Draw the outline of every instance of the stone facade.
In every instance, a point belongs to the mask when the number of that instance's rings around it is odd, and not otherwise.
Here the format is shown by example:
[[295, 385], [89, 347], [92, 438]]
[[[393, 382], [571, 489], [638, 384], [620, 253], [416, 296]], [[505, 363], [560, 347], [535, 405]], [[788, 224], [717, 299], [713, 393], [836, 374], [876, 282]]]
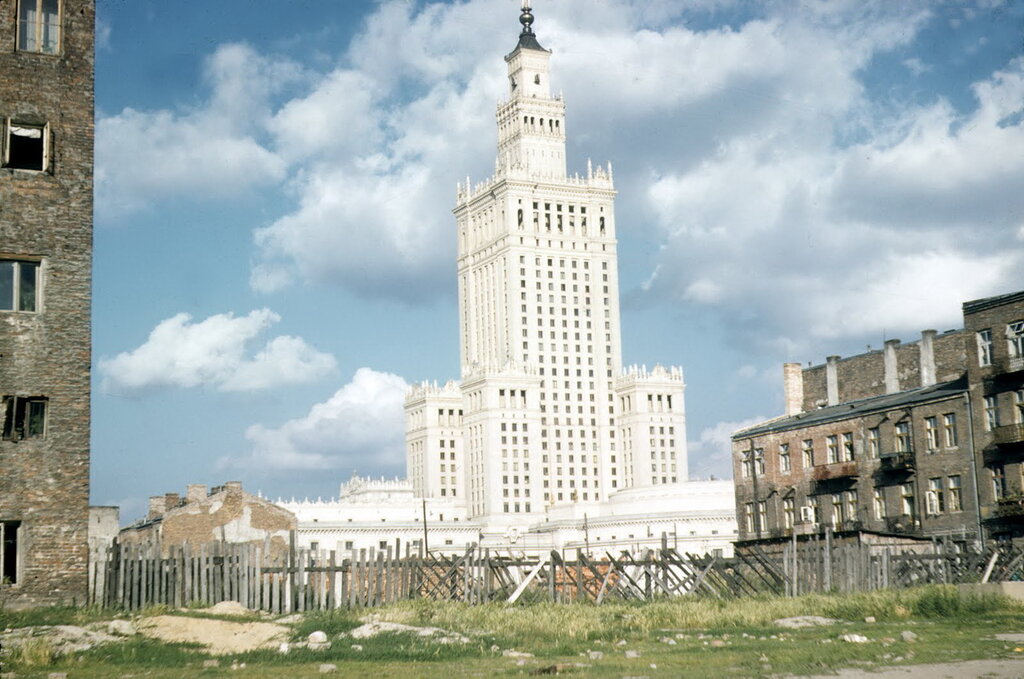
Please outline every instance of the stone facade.
[[240, 482], [229, 482], [207, 493], [204, 485], [189, 485], [185, 497], [175, 493], [150, 498], [150, 510], [146, 518], [120, 530], [121, 543], [141, 543], [158, 541], [165, 555], [171, 547], [190, 546], [194, 551], [207, 544], [219, 541], [236, 544], [253, 543], [266, 545], [270, 554], [283, 554], [289, 546], [290, 532], [297, 528], [296, 518], [293, 513], [265, 499], [245, 492]]
[[767, 544], [820, 531], [826, 526], [856, 540], [912, 541], [946, 536], [964, 542], [1024, 535], [1024, 487], [1021, 480], [1024, 440], [1024, 292], [964, 303], [964, 329], [939, 333], [926, 329], [918, 342], [906, 345], [890, 339], [882, 350], [842, 359], [830, 356], [825, 364], [801, 370], [794, 364], [785, 365], [786, 415], [733, 434], [733, 456], [740, 544]]
[[406, 401], [408, 470], [417, 493], [426, 498], [454, 498], [464, 505], [469, 519], [523, 530], [557, 507], [587, 505], [597, 515], [598, 505], [626, 488], [686, 483], [687, 469], [683, 372], [680, 368], [623, 367], [621, 357], [614, 180], [611, 168], [588, 164], [585, 175], [567, 173], [565, 101], [551, 86], [551, 52], [542, 47], [532, 29], [533, 15], [527, 6], [520, 18], [523, 28], [516, 46], [506, 57], [509, 96], [496, 107], [497, 151], [494, 175], [480, 183], [460, 183], [456, 190], [455, 223], [460, 326], [461, 380], [439, 387], [425, 383], [411, 388]]
[[16, 605], [85, 601], [87, 589], [90, 395], [93, 136], [94, 3], [90, 0], [61, 0], [55, 16], [36, 0], [0, 0], [0, 126], [3, 155], [0, 170], [0, 395], [3, 399], [4, 432], [0, 445], [0, 527], [3, 531], [3, 598]]

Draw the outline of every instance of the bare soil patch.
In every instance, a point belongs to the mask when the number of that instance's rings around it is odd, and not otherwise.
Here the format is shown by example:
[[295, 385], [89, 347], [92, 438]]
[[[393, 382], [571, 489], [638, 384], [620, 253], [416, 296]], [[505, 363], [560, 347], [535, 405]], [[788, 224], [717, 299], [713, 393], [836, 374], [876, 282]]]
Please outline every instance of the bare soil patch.
[[137, 627], [139, 632], [148, 637], [168, 642], [196, 643], [204, 646], [209, 653], [216, 655], [237, 653], [264, 648], [276, 648], [279, 643], [286, 640], [289, 630], [286, 626], [265, 622], [239, 622], [189, 617], [162, 615], [138, 620]]

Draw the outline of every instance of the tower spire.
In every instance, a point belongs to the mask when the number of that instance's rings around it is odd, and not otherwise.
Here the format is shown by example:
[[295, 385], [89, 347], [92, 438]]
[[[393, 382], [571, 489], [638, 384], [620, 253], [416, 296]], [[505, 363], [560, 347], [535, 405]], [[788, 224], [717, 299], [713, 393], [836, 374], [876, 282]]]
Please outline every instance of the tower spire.
[[518, 46], [526, 49], [545, 50], [538, 42], [532, 28], [534, 17], [531, 6], [531, 0], [522, 0], [521, 14], [519, 20], [522, 26], [522, 30], [519, 37]]

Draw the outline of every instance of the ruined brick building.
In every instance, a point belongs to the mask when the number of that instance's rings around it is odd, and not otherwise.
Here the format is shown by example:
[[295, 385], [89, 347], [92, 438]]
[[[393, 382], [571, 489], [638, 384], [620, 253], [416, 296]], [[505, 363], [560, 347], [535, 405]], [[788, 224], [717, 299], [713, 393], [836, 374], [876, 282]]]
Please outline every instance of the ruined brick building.
[[87, 585], [87, 541], [89, 474], [93, 140], [94, 0], [0, 0], [0, 279], [0, 395], [3, 419], [0, 463], [0, 598], [10, 604], [85, 601]]
[[830, 355], [825, 364], [804, 369], [798, 364], [784, 365], [786, 415], [734, 433], [732, 441], [740, 551], [749, 546], [769, 547], [797, 537], [819, 534], [827, 525], [842, 539], [881, 544], [907, 544], [944, 536], [963, 543], [987, 540], [1024, 538], [1024, 301], [1024, 291], [964, 303], [964, 329], [939, 334], [927, 329], [919, 341], [903, 346], [898, 339], [886, 341], [884, 349], [843, 359]]

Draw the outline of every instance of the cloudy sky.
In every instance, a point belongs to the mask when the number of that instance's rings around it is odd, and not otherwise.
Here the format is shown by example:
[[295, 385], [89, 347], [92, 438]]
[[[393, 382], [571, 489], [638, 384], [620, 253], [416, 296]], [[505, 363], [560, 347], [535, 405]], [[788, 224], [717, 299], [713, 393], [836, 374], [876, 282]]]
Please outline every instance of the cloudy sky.
[[[125, 519], [137, 518], [148, 495], [235, 479], [270, 496], [331, 496], [349, 475], [404, 475], [402, 398], [409, 383], [459, 377], [453, 206], [456, 181], [488, 177], [496, 153], [495, 104], [507, 94], [503, 56], [517, 43], [519, 0], [452, 1], [98, 0], [93, 475], [93, 503], [122, 505]], [[566, 96], [569, 169], [612, 161], [616, 174], [624, 362], [684, 366], [692, 477], [729, 476], [728, 433], [744, 423], [781, 413], [781, 363], [857, 353], [895, 337], [911, 342], [923, 328], [959, 328], [961, 301], [1024, 288], [1024, 8], [1022, 0], [940, 1], [534, 0], [536, 34], [552, 56], [553, 86]]]

